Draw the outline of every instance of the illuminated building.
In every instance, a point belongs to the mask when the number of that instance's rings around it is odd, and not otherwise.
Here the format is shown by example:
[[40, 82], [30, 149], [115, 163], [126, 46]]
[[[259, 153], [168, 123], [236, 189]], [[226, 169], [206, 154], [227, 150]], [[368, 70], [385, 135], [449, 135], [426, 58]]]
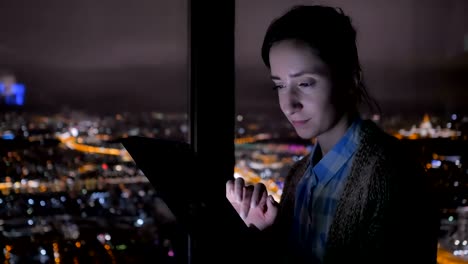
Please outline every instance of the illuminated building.
[[413, 125], [410, 130], [400, 129], [394, 136], [400, 139], [409, 139], [432, 138], [455, 138], [461, 135], [461, 132], [456, 130], [451, 129], [451, 123], [448, 123], [446, 128], [441, 128], [440, 126], [434, 127], [433, 126], [430, 120], [430, 117], [426, 114], [423, 119], [419, 126]]

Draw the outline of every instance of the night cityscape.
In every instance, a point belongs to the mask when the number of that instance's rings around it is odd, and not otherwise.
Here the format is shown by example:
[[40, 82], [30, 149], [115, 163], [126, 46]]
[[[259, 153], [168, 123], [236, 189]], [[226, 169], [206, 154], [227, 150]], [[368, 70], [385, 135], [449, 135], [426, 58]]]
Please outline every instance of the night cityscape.
[[[137, 167], [123, 147], [115, 141], [119, 138], [135, 135], [183, 140], [186, 136], [187, 122], [186, 115], [180, 114], [149, 113], [134, 115], [126, 113], [103, 117], [93, 116], [78, 112], [45, 116], [27, 113], [9, 112], [2, 115], [0, 124], [2, 153], [0, 188], [0, 225], [3, 254], [0, 258], [6, 263], [90, 263], [140, 263], [144, 260], [138, 258], [147, 252], [159, 252], [153, 258], [169, 262], [174, 253], [171, 249], [170, 233], [164, 231], [164, 225], [171, 217], [148, 180]], [[468, 195], [467, 139], [468, 133], [468, 117], [452, 115], [445, 117], [432, 117], [438, 122], [432, 122], [429, 116], [421, 117], [421, 122], [408, 127], [398, 126], [406, 121], [400, 117], [391, 118], [391, 124], [374, 116], [376, 122], [392, 131], [399, 131], [395, 135], [414, 148], [421, 149], [420, 161], [424, 163], [438, 198], [441, 213], [440, 254], [454, 253], [464, 257], [467, 249]], [[234, 177], [242, 177], [249, 183], [263, 182], [275, 199], [280, 200], [285, 174], [291, 164], [304, 156], [311, 148], [313, 142], [304, 142], [288, 137], [290, 130], [287, 123], [280, 127], [273, 127], [266, 117], [239, 115], [237, 117], [236, 135], [236, 165], [234, 169]]]
[[[120, 142], [121, 139], [137, 136], [188, 142], [190, 130], [187, 96], [189, 78], [187, 57], [189, 48], [187, 10], [189, 1], [179, 0], [167, 2], [145, 0], [138, 4], [120, 0], [75, 4], [52, 0], [45, 4], [25, 4], [20, 1], [1, 1], [0, 34], [0, 264], [92, 263], [101, 264], [142, 263], [177, 263], [175, 217], [157, 191]], [[363, 119], [371, 119], [381, 128], [418, 154], [417, 159], [424, 168], [440, 213], [440, 225], [437, 264], [468, 264], [468, 92], [468, 4], [465, 0], [357, 1], [319, 0], [314, 2], [341, 6], [350, 13], [358, 28], [358, 45], [369, 90], [382, 108], [380, 113], [363, 114]], [[261, 41], [268, 22], [291, 5], [310, 2], [274, 0], [243, 1], [236, 1], [235, 80], [236, 103], [233, 178], [243, 178], [248, 184], [263, 183], [276, 201], [281, 201], [285, 177], [292, 165], [313, 150], [314, 142], [299, 139], [292, 126], [280, 112], [276, 92], [272, 91], [269, 76], [260, 59]], [[222, 93], [223, 83], [216, 83]]]

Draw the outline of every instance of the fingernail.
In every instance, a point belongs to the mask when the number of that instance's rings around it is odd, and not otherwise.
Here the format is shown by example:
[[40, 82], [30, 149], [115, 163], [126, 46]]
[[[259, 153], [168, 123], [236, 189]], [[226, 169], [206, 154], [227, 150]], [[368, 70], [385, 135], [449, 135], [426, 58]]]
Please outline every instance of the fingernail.
[[246, 216], [244, 212], [241, 212], [240, 215], [240, 217], [244, 220]]

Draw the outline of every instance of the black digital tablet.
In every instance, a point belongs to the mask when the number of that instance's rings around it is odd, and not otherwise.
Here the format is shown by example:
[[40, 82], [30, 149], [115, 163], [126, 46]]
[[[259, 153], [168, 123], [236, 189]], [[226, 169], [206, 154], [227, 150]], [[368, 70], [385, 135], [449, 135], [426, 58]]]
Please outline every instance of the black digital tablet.
[[[188, 143], [163, 139], [140, 137], [135, 136], [126, 138], [119, 140], [128, 152], [138, 167], [144, 174], [163, 200], [179, 221], [189, 225], [194, 225], [196, 221], [202, 221], [204, 217], [209, 218], [215, 216], [229, 228], [234, 230], [246, 228], [245, 224], [227, 199], [219, 199], [219, 197], [211, 197], [208, 190], [203, 189], [206, 185], [199, 177], [198, 168], [203, 167], [199, 163], [195, 154], [191, 147]], [[201, 210], [203, 215], [195, 215], [200, 207], [208, 207]], [[220, 186], [224, 191], [225, 186]], [[194, 216], [199, 220], [195, 221]]]

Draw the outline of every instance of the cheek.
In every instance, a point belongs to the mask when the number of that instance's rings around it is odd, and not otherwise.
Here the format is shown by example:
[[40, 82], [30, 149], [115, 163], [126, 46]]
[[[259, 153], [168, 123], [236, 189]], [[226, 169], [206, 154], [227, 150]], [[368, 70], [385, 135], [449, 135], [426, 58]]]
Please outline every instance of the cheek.
[[329, 100], [324, 100], [320, 102], [320, 106], [318, 106], [317, 111], [319, 113], [321, 122], [325, 125], [327, 125], [335, 121], [337, 114], [337, 110], [335, 104], [333, 103]]
[[322, 112], [331, 110], [331, 108], [334, 108], [335, 104], [332, 99], [332, 97], [330, 93], [326, 92], [321, 92], [323, 93], [318, 93], [313, 97], [315, 98], [311, 98], [311, 101], [313, 101], [316, 109], [322, 111]]
[[322, 107], [322, 103], [320, 99], [314, 96], [310, 96], [303, 99], [303, 103], [305, 110], [307, 110], [309, 112], [320, 112]]
[[280, 108], [284, 113], [285, 111], [286, 105], [287, 103], [286, 98], [279, 93], [278, 94], [278, 101]]
[[332, 110], [332, 106], [327, 98], [323, 98], [323, 96], [315, 96], [313, 97], [307, 98], [307, 99], [303, 101], [304, 105], [304, 110], [308, 112], [311, 115], [315, 116], [315, 118], [320, 120], [327, 119], [327, 116], [331, 114]]

